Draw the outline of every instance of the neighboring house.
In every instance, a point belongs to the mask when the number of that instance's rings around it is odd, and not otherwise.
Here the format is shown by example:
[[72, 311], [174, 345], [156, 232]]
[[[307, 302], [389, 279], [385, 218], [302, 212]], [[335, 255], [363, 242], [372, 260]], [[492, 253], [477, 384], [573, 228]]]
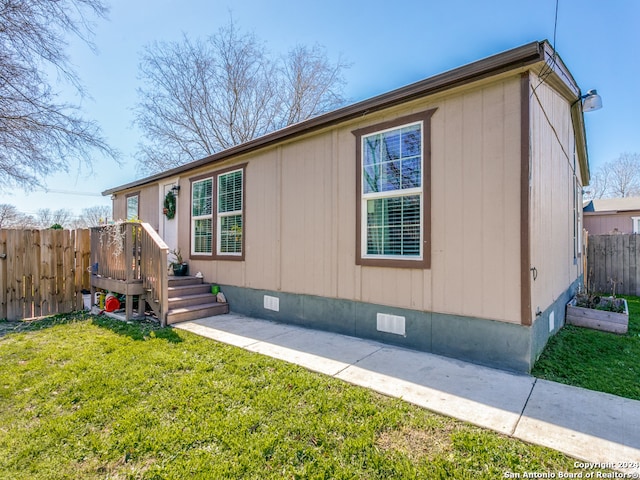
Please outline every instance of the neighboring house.
[[[547, 41], [525, 45], [283, 129], [194, 162], [103, 192], [113, 196], [114, 218], [136, 215], [156, 228], [169, 246], [189, 253], [190, 272], [202, 272], [206, 280], [220, 284], [234, 312], [377, 340], [518, 371], [529, 371], [550, 336], [564, 324], [565, 306], [583, 277], [580, 246], [582, 187], [588, 184], [589, 170], [579, 86]], [[162, 208], [166, 194], [175, 186], [180, 187], [175, 218], [167, 220]]]
[[617, 233], [628, 234], [636, 234], [640, 233], [640, 197], [626, 197], [624, 198], [596, 199], [585, 203], [583, 211], [584, 213], [584, 226], [590, 235], [615, 234]]

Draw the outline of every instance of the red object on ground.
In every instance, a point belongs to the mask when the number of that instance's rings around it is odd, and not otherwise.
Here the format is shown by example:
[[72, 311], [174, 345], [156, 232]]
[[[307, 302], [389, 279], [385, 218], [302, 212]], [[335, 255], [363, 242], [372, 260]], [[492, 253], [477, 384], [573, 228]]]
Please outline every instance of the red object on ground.
[[105, 306], [106, 313], [107, 312], [112, 312], [119, 309], [120, 307], [120, 303], [118, 299], [114, 296], [111, 296], [106, 299]]

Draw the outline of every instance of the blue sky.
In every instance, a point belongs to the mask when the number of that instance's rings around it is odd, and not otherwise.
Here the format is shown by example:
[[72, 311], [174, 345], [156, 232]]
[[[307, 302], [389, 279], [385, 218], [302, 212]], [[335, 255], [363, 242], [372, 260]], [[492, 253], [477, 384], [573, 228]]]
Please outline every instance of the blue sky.
[[[254, 32], [273, 54], [283, 54], [295, 44], [322, 44], [334, 59], [340, 54], [353, 65], [346, 72], [346, 96], [353, 101], [359, 101], [485, 57], [537, 40], [553, 41], [556, 0], [428, 0], [364, 1], [326, 0], [319, 2], [280, 0], [261, 1], [255, 0], [111, 0], [109, 20], [99, 22], [95, 29], [96, 54], [79, 42], [72, 43], [68, 53], [92, 99], [82, 101], [84, 114], [100, 123], [107, 140], [122, 153], [122, 165], [96, 157], [93, 172], [73, 166], [69, 173], [52, 176], [47, 181], [50, 193], [9, 190], [0, 202], [16, 205], [23, 212], [32, 213], [41, 208], [68, 208], [78, 213], [85, 207], [110, 203], [109, 199], [98, 194], [106, 189], [138, 179], [134, 159], [140, 133], [132, 124], [138, 78], [138, 64], [142, 48], [154, 41], [179, 40], [185, 32], [192, 37], [206, 37], [228, 22], [231, 14], [240, 30]], [[585, 115], [591, 170], [624, 152], [640, 153], [640, 115], [634, 110], [639, 101], [635, 95], [640, 75], [640, 1], [632, 0], [560, 0], [555, 47], [583, 91], [595, 88], [602, 97], [604, 108]], [[70, 92], [69, 101], [79, 102]]]

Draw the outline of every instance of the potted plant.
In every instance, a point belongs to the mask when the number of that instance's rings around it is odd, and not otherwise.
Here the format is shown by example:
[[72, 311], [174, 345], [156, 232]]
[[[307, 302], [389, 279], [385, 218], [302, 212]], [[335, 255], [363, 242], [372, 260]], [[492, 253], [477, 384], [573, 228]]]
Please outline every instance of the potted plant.
[[170, 261], [169, 265], [173, 272], [173, 276], [183, 276], [187, 275], [188, 271], [188, 263], [184, 262], [179, 248], [174, 249], [168, 253], [173, 256], [174, 260]]

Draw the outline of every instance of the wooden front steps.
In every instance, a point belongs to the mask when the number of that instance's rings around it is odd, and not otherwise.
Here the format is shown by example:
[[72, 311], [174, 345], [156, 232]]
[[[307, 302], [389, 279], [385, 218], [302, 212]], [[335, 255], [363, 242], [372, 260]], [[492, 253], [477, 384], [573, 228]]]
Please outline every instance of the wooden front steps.
[[168, 281], [168, 301], [169, 309], [167, 313], [167, 325], [201, 318], [228, 313], [229, 309], [228, 303], [218, 303], [215, 295], [211, 294], [211, 285], [207, 283], [203, 283], [203, 279], [191, 276], [179, 277], [169, 276]]

